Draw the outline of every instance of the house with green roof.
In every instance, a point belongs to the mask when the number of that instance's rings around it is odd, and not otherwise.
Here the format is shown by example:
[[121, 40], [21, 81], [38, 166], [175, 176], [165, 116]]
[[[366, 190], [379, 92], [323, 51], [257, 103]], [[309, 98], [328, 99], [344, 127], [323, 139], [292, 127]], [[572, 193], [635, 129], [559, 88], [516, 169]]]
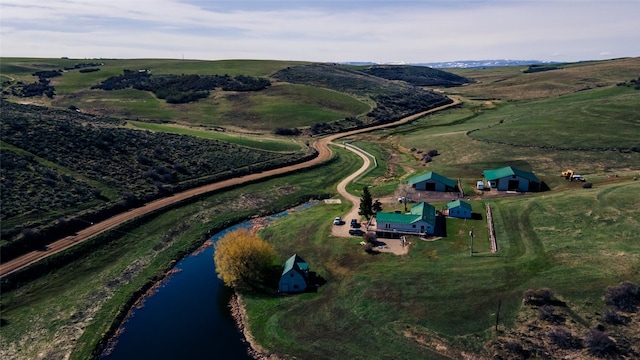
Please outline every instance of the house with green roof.
[[456, 182], [452, 180], [434, 172], [428, 172], [428, 173], [410, 178], [409, 177], [408, 182], [415, 190], [432, 191], [440, 191], [444, 192], [449, 191], [457, 191]]
[[519, 191], [523, 192], [532, 191], [539, 191], [541, 187], [541, 181], [531, 172], [525, 171], [509, 166], [501, 168], [483, 171], [484, 178], [491, 189], [496, 189], [500, 191]]
[[454, 217], [459, 218], [470, 219], [472, 216], [472, 208], [471, 204], [461, 200], [457, 200], [447, 203], [446, 205], [449, 217]]
[[307, 262], [298, 255], [294, 253], [285, 263], [283, 272], [279, 281], [279, 291], [286, 293], [303, 292], [307, 290], [309, 277], [309, 266]]
[[435, 207], [425, 202], [421, 202], [413, 206], [409, 213], [383, 212], [376, 213], [376, 231], [380, 236], [389, 235], [394, 233], [401, 234], [430, 235], [435, 233], [436, 221], [436, 212]]

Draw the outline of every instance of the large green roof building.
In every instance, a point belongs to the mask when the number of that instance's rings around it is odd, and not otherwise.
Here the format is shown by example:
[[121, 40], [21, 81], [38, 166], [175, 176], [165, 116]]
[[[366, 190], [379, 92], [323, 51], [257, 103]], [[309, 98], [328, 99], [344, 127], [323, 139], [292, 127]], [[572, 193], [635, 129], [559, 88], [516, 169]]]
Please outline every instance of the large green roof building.
[[417, 190], [436, 191], [456, 191], [456, 182], [452, 180], [434, 172], [429, 172], [422, 175], [416, 176], [408, 179], [408, 184], [413, 185], [411, 186]]
[[484, 170], [483, 174], [491, 189], [496, 189], [500, 191], [519, 191], [523, 192], [532, 191], [539, 191], [541, 187], [541, 181], [531, 172], [524, 171], [510, 166], [491, 170]]

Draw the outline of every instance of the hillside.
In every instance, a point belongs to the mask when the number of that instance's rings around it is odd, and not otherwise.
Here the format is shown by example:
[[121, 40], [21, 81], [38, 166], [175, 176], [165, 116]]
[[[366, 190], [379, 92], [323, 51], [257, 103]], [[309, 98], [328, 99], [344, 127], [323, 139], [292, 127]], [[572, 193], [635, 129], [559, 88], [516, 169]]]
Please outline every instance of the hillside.
[[[198, 137], [157, 132], [140, 131], [124, 128], [123, 120], [88, 115], [68, 110], [59, 110], [30, 105], [23, 105], [2, 101], [2, 192], [2, 244], [3, 260], [9, 259], [18, 253], [39, 247], [49, 239], [70, 234], [87, 223], [96, 221], [159, 197], [167, 196], [175, 192], [203, 184], [301, 161], [314, 155], [313, 151], [277, 152], [254, 149], [223, 141], [203, 139]], [[81, 210], [83, 216], [75, 218]]]
[[[383, 123], [448, 103], [445, 96], [367, 74], [341, 66], [285, 62], [140, 60], [2, 59], [2, 116], [4, 176], [2, 207], [2, 251], [5, 259], [42, 245], [49, 239], [70, 234], [89, 223], [157, 198], [202, 184], [300, 161], [314, 154], [299, 144], [308, 141], [304, 136], [332, 133]], [[296, 141], [268, 134], [304, 137]], [[42, 186], [46, 191], [35, 191]]]
[[[330, 133], [377, 123], [384, 123], [401, 116], [440, 105], [447, 98], [425, 91], [413, 91], [408, 83], [401, 84], [355, 70], [347, 66], [268, 61], [260, 62], [244, 60], [230, 61], [118, 60], [80, 61], [69, 59], [3, 59], [0, 70], [3, 75], [2, 90], [4, 96], [14, 101], [26, 101], [59, 108], [69, 108], [91, 114], [111, 116], [133, 120], [199, 125], [235, 130], [264, 133], [296, 134], [301, 131], [307, 134]], [[449, 81], [445, 77], [458, 77], [441, 71], [437, 73], [443, 84]], [[392, 97], [412, 97], [411, 101], [399, 102]]]
[[396, 66], [387, 65], [385, 66], [380, 65], [368, 67], [360, 71], [379, 77], [391, 80], [401, 80], [416, 86], [445, 87], [464, 85], [473, 82], [470, 79], [441, 70], [423, 66]]
[[464, 87], [464, 94], [470, 98], [489, 99], [518, 100], [539, 99], [548, 98], [591, 89], [615, 85], [620, 82], [638, 79], [640, 72], [640, 58], [625, 58], [600, 61], [593, 61], [565, 64], [554, 64], [554, 70], [540, 72], [524, 73], [530, 66], [512, 66], [487, 69], [446, 69], [451, 72], [466, 77], [477, 81]]
[[[636, 288], [640, 266], [640, 247], [637, 237], [640, 208], [640, 119], [638, 115], [640, 58], [554, 65], [531, 73], [526, 66], [450, 70], [476, 82], [458, 87], [441, 87], [445, 94], [461, 99], [462, 105], [402, 125], [344, 138], [375, 156], [377, 165], [347, 187], [357, 197], [367, 185], [374, 198], [383, 200], [384, 211], [404, 211], [398, 199], [408, 178], [431, 171], [460, 181], [476, 218], [445, 220], [446, 236], [428, 241], [411, 236], [408, 255], [368, 254], [358, 243], [364, 239], [332, 237], [332, 218], [344, 215], [351, 204], [319, 203], [306, 210], [295, 211], [260, 231], [284, 261], [295, 251], [327, 282], [315, 292], [291, 296], [249, 291], [242, 294], [256, 342], [283, 358], [358, 358], [365, 354], [373, 358], [566, 359], [639, 358], [640, 291]], [[231, 171], [222, 152], [243, 154], [242, 161], [293, 161], [307, 155], [300, 144], [313, 141], [305, 132], [327, 133], [410, 112], [441, 100], [409, 83], [368, 75], [351, 66], [299, 63], [224, 62], [231, 78], [240, 75], [270, 79], [271, 85], [259, 91], [237, 92], [212, 91], [208, 97], [187, 104], [168, 104], [151, 92], [130, 88], [111, 91], [88, 88], [128, 69], [146, 69], [141, 60], [82, 74], [77, 69], [51, 79], [56, 95], [8, 99], [53, 104], [58, 109], [3, 103], [1, 156], [3, 161], [2, 197], [9, 192], [26, 193], [27, 202], [11, 195], [13, 209], [29, 209], [24, 218], [14, 214], [13, 221], [37, 223], [42, 213], [55, 223], [70, 206], [83, 211], [97, 204], [126, 201], [127, 182], [141, 194], [158, 194], [157, 180], [166, 190], [201, 180], [200, 163], [215, 177]], [[241, 220], [279, 210], [314, 197], [332, 197], [337, 183], [362, 164], [358, 157], [336, 145], [334, 160], [315, 168], [219, 192], [122, 227], [3, 283], [2, 309], [2, 353], [18, 358], [53, 357], [88, 358], [100, 352], [104, 344], [103, 334], [118, 324], [124, 311], [181, 258], [215, 231]], [[496, 194], [475, 189], [483, 171], [509, 165], [532, 171], [546, 186], [544, 192]], [[221, 75], [219, 62], [194, 62], [192, 72], [179, 61], [149, 61], [152, 74], [178, 74]], [[486, 204], [491, 205], [499, 252], [491, 252], [486, 221]], [[589, 184], [568, 181], [558, 175], [569, 167], [586, 177]], [[4, 82], [33, 81], [32, 70], [19, 69]], [[442, 210], [449, 199], [423, 194], [413, 200], [425, 200]], [[279, 127], [302, 130], [297, 137], [268, 136]], [[94, 77], [75, 87], [68, 81], [72, 78]], [[469, 246], [469, 229], [475, 233], [472, 255]], [[128, 114], [126, 118], [95, 115], [103, 111], [108, 114]], [[424, 155], [435, 148], [438, 154], [426, 162]], [[73, 161], [72, 154], [81, 154], [87, 161]], [[387, 115], [371, 117], [375, 107]], [[280, 143], [260, 143], [262, 137]], [[277, 118], [290, 113], [289, 122]], [[99, 172], [102, 158], [107, 172]], [[40, 202], [53, 210], [41, 211]], [[67, 109], [77, 103], [80, 112]]]

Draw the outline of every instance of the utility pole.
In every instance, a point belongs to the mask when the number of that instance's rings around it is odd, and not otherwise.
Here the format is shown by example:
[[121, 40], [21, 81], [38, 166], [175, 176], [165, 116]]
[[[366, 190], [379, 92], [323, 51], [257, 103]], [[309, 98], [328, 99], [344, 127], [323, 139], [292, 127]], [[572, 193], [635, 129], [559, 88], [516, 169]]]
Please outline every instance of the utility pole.
[[470, 256], [473, 256], [473, 236], [474, 238], [473, 227], [472, 230], [469, 231], [470, 241]]

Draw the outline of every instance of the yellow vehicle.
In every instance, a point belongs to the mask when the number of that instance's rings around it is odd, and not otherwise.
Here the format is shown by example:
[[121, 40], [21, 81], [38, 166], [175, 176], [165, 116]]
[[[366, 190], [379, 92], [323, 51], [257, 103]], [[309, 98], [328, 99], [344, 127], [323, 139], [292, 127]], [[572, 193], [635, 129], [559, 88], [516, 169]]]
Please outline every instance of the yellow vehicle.
[[583, 176], [575, 174], [573, 170], [572, 169], [568, 169], [565, 171], [561, 172], [561, 176], [568, 180], [572, 181], [576, 181], [585, 182], [586, 180]]

